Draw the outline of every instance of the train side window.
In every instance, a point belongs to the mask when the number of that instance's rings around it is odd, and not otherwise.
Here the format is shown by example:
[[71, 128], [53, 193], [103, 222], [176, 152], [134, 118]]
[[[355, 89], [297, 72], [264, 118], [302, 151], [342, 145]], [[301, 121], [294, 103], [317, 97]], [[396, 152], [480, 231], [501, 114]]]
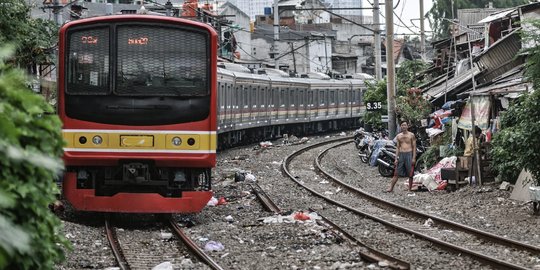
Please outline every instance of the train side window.
[[299, 102], [299, 107], [303, 107], [304, 105], [304, 90], [300, 90], [299, 95], [300, 98], [298, 104]]
[[330, 91], [330, 99], [329, 104], [331, 105], [335, 105], [335, 91]]
[[223, 95], [225, 96], [227, 101], [226, 104], [226, 108], [229, 109], [231, 108], [232, 89], [232, 85], [231, 84], [227, 84], [226, 91], [227, 92]]
[[280, 107], [285, 107], [285, 90], [281, 90], [280, 93], [279, 101]]
[[308, 94], [308, 105], [312, 107], [313, 105], [314, 107], [314, 95], [313, 91], [309, 91]]
[[324, 90], [320, 90], [319, 93], [319, 98], [320, 106], [324, 106], [325, 104], [325, 99], [324, 95], [325, 91]]

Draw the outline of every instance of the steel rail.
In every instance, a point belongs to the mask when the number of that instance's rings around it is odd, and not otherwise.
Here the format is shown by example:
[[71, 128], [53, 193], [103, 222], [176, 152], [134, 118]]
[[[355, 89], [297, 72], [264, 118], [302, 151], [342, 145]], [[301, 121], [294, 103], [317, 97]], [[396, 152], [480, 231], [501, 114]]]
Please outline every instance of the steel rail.
[[[379, 198], [360, 189], [350, 185], [338, 179], [320, 167], [320, 161], [323, 157], [332, 148], [329, 148], [319, 154], [315, 161], [315, 168], [327, 177], [331, 179], [338, 184], [344, 187], [350, 191], [365, 197], [377, 203], [382, 204], [389, 208], [397, 209], [410, 215], [413, 215], [419, 218], [425, 219], [429, 218], [440, 223], [455, 229], [480, 236], [491, 241], [510, 247], [534, 253], [540, 253], [540, 247], [520, 242], [516, 240], [505, 238], [495, 234], [487, 232], [459, 223], [440, 217], [428, 214], [417, 210], [411, 209], [395, 203]], [[343, 144], [336, 145], [333, 147], [338, 147], [347, 143], [341, 143]]]
[[[391, 256], [370, 247], [366, 245], [359, 240], [325, 217], [319, 213], [317, 213], [324, 223], [325, 223], [334, 230], [338, 232], [346, 239], [356, 245], [365, 248], [369, 251], [360, 251], [361, 257], [368, 261], [373, 262], [378, 262], [387, 261], [389, 264], [388, 268], [395, 269], [410, 269], [410, 263]], [[315, 212], [312, 208], [310, 211]]]
[[262, 189], [258, 184], [254, 183], [250, 184], [252, 189], [257, 197], [261, 202], [263, 205], [267, 210], [276, 214], [280, 214], [282, 212], [281, 210]]
[[122, 251], [115, 233], [114, 228], [109, 225], [109, 221], [107, 218], [105, 221], [105, 229], [107, 238], [112, 251], [116, 261], [117, 261], [118, 265], [121, 270], [129, 270], [131, 269]]
[[[410, 234], [433, 243], [439, 246], [455, 252], [466, 254], [473, 258], [495, 267], [505, 269], [515, 269], [524, 270], [528, 268], [497, 259], [447, 242], [428, 236], [407, 228], [398, 225], [357, 209], [334, 200], [330, 199], [330, 198], [299, 182], [291, 173], [288, 168], [291, 161], [295, 157], [307, 151], [324, 145], [341, 141], [346, 139], [339, 139], [319, 143], [303, 148], [287, 156], [281, 166], [282, 170], [291, 180], [310, 192], [314, 195], [330, 203], [362, 216], [373, 220], [393, 229]], [[351, 141], [334, 146], [335, 147], [348, 143], [353, 142]]]
[[211, 268], [217, 270], [223, 270], [223, 268], [216, 263], [213, 259], [194, 243], [183, 231], [171, 218], [168, 222], [168, 224], [179, 239], [181, 239], [184, 244], [192, 251], [204, 262]]

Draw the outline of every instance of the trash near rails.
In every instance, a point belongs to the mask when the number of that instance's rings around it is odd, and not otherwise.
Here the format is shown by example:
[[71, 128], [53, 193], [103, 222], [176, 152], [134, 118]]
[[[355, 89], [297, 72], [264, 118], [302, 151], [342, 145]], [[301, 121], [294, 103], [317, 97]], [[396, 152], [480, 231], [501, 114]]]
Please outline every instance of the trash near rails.
[[[376, 263], [380, 266], [384, 267], [388, 267], [392, 269], [410, 269], [410, 265], [409, 263], [396, 258], [369, 247], [326, 218], [322, 216], [318, 213], [311, 209], [310, 208], [310, 213], [306, 214], [302, 212], [293, 213], [290, 218], [294, 220], [299, 220], [303, 221], [313, 219], [321, 226], [328, 228], [337, 237], [347, 240], [351, 244], [360, 248], [359, 252], [362, 259], [372, 263]], [[265, 209], [278, 215], [278, 217], [273, 217], [268, 219], [270, 223], [275, 220], [285, 219], [288, 217], [281, 217], [281, 210], [262, 189], [257, 183], [251, 183], [252, 189], [263, 205]]]
[[[212, 269], [217, 270], [222, 270], [223, 268], [217, 264], [217, 263], [192, 241], [172, 219], [168, 219], [163, 221], [169, 226], [175, 235], [184, 243], [187, 248], [207, 265]], [[110, 224], [109, 220], [107, 218], [105, 221], [105, 229], [107, 238], [112, 251], [119, 268], [122, 270], [128, 270], [138, 268], [136, 267], [131, 267], [128, 262], [124, 254], [117, 237], [115, 229]]]
[[[461, 254], [465, 254], [477, 260], [493, 266], [497, 268], [510, 269], [528, 269], [528, 268], [471, 250], [453, 244], [424, 234], [397, 224], [347, 205], [332, 199], [303, 184], [289, 171], [289, 165], [295, 157], [309, 150], [329, 144], [342, 141], [344, 139], [338, 139], [315, 144], [301, 149], [291, 154], [285, 158], [282, 164], [282, 170], [291, 180], [310, 192], [314, 195], [332, 204], [348, 210], [361, 216], [369, 218], [386, 226], [408, 234], [413, 235], [418, 238], [431, 242], [447, 250]], [[416, 211], [401, 207], [409, 211], [411, 215], [422, 215], [433, 220], [439, 224], [446, 222], [446, 226], [456, 227], [464, 231], [490, 240], [496, 243], [501, 243], [505, 245], [533, 252], [540, 250], [538, 247], [508, 239], [492, 234], [478, 230], [468, 226]], [[327, 173], [326, 176], [346, 188], [351, 192], [364, 194], [374, 200], [380, 201], [393, 207], [399, 205], [385, 201], [342, 182]], [[327, 149], [320, 152], [315, 161], [316, 170], [325, 173], [319, 163], [320, 158], [330, 149], [353, 142], [349, 141], [333, 145]]]

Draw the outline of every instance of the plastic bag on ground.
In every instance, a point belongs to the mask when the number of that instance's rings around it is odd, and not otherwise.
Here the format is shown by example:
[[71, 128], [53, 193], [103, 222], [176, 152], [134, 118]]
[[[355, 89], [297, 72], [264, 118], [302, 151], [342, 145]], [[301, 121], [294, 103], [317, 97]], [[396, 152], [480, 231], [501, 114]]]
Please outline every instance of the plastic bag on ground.
[[214, 197], [213, 197], [208, 201], [207, 206], [216, 206], [218, 204], [218, 200]]
[[224, 250], [224, 246], [220, 242], [214, 241], [210, 241], [208, 242], [207, 242], [204, 248], [205, 251], [220, 251]]
[[310, 220], [310, 216], [305, 214], [306, 213], [300, 212], [298, 212], [294, 214], [294, 219], [297, 220], [305, 221], [306, 220]]

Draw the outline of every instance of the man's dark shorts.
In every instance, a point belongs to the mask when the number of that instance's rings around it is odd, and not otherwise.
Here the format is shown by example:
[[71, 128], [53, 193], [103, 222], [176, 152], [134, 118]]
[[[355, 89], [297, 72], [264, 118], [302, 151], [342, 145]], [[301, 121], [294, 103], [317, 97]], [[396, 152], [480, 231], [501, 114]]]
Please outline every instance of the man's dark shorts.
[[398, 176], [407, 177], [412, 177], [412, 170], [413, 172], [412, 163], [412, 152], [400, 152], [399, 154], [399, 158], [396, 170], [397, 170]]

